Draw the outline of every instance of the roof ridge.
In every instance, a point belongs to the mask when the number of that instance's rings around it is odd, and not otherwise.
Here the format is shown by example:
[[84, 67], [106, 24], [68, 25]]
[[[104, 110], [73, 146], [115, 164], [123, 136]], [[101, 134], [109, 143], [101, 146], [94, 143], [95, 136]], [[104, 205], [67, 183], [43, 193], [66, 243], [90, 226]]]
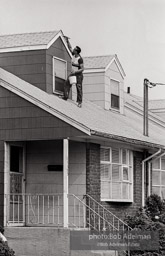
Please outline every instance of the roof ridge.
[[108, 57], [112, 56], [110, 57], [114, 56], [115, 58], [116, 54], [107, 54], [109, 55], [104, 55], [90, 56], [85, 56], [82, 58], [88, 58], [97, 57], [95, 58], [100, 57]]
[[0, 35], [0, 37], [11, 36], [21, 35], [30, 34], [36, 34], [45, 33], [49, 33], [52, 32], [51, 33], [55, 32], [53, 33], [57, 32], [55, 33], [62, 31], [60, 30], [51, 30], [53, 31], [45, 31], [31, 32], [18, 33], [14, 33], [13, 35], [13, 33], [9, 34], [4, 34]]

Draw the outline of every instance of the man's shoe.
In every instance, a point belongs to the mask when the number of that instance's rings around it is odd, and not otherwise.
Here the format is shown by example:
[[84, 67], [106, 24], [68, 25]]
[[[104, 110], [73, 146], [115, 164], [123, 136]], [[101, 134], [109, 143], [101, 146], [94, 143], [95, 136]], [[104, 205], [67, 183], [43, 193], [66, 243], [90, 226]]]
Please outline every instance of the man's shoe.
[[82, 103], [78, 103], [78, 107], [81, 108], [82, 107]]

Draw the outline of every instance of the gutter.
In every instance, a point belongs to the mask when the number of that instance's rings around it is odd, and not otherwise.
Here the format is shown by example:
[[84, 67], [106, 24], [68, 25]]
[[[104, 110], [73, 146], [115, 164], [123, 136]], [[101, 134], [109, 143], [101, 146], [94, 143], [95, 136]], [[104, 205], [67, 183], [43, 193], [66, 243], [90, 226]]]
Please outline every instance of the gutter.
[[129, 143], [132, 144], [136, 145], [141, 146], [152, 148], [156, 148], [156, 149], [160, 148], [164, 149], [164, 145], [154, 143], [140, 140], [134, 139], [129, 138], [117, 135], [109, 134], [101, 132], [95, 131], [96, 130], [91, 130], [91, 135], [99, 136], [100, 137], [112, 139], [117, 140], [121, 142]]
[[[145, 167], [145, 163], [151, 159], [152, 159], [153, 162], [153, 158], [159, 154], [160, 154], [162, 149], [160, 148], [157, 152], [143, 160], [142, 163], [142, 206], [143, 208], [145, 204], [144, 195], [144, 175]], [[158, 158], [165, 154], [164, 152], [163, 154], [162, 154], [158, 157], [156, 158]], [[150, 185], [150, 180], [149, 183]]]

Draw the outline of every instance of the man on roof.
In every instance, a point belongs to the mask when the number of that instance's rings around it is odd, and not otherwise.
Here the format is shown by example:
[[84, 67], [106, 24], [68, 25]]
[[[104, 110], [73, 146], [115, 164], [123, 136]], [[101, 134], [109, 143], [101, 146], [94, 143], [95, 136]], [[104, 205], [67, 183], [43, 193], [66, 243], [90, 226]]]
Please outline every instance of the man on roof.
[[[65, 84], [64, 89], [64, 99], [67, 100], [69, 96], [70, 89], [74, 83], [75, 85], [76, 83], [77, 93], [77, 99], [78, 107], [82, 107], [82, 94], [83, 94], [82, 90], [83, 74], [84, 68], [83, 59], [80, 54], [81, 52], [81, 48], [78, 46], [77, 46], [73, 49], [72, 54], [73, 55], [72, 62], [72, 69], [71, 73], [68, 78]], [[74, 79], [71, 78], [75, 77], [75, 82]]]

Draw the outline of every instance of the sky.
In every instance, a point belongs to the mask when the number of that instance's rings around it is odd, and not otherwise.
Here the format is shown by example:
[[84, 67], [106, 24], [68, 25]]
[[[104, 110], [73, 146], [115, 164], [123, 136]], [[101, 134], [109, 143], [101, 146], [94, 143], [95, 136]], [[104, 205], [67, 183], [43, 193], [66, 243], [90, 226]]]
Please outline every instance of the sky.
[[[69, 37], [72, 46], [79, 45], [82, 50], [82, 56], [99, 56], [104, 55], [117, 54], [119, 60], [126, 74], [125, 81], [125, 88], [130, 87], [131, 93], [143, 96], [143, 82], [145, 77], [154, 83], [165, 83], [165, 0], [73, 0], [0, 0], [0, 35], [9, 34], [35, 32], [45, 31], [62, 30], [65, 35]], [[165, 99], [165, 85], [159, 85], [149, 90], [149, 99]]]

